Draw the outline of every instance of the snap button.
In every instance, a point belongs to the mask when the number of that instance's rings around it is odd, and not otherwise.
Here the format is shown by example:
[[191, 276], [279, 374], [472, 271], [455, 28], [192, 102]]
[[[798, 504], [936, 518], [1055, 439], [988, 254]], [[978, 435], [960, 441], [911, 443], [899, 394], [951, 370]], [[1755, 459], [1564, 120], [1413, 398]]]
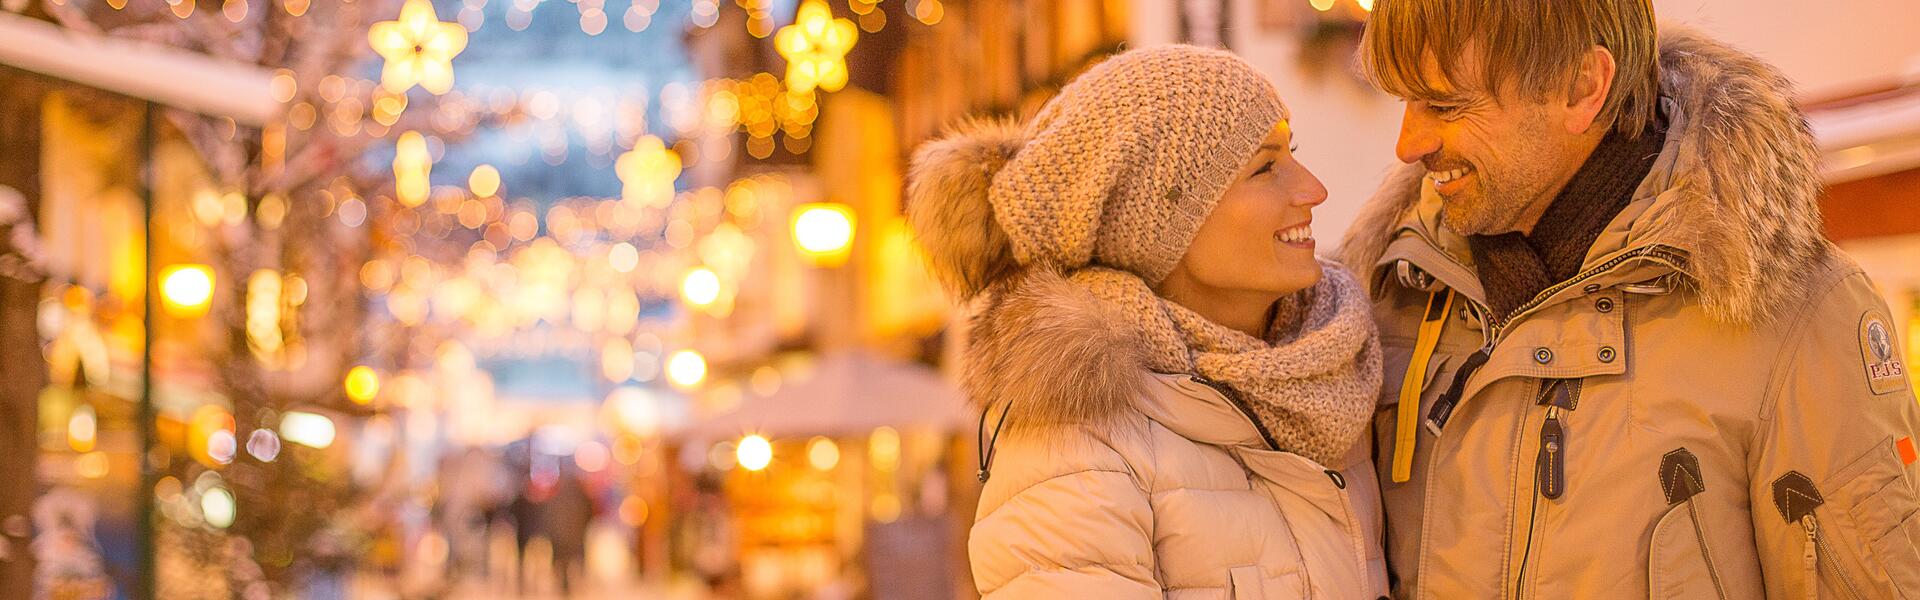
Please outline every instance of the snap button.
[[1614, 301], [1610, 298], [1603, 297], [1595, 301], [1595, 309], [1602, 313], [1608, 313], [1612, 311], [1614, 307]]
[[1583, 288], [1585, 293], [1590, 294], [1594, 293], [1600, 290], [1601, 286], [1598, 284], [1589, 284]]
[[1604, 363], [1609, 363], [1613, 362], [1616, 356], [1616, 352], [1612, 346], [1606, 346], [1599, 349], [1598, 354], [1599, 360]]
[[1550, 363], [1553, 359], [1553, 354], [1551, 350], [1542, 346], [1536, 350], [1534, 357], [1537, 362], [1544, 365]]

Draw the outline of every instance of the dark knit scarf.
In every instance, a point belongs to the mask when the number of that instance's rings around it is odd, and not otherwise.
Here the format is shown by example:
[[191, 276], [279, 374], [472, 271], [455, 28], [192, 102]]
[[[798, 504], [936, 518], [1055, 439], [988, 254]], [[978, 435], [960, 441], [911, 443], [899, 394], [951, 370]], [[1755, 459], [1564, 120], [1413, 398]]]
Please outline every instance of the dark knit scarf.
[[1499, 323], [1512, 317], [1515, 310], [1552, 285], [1577, 275], [1594, 240], [1631, 200], [1634, 191], [1649, 172], [1665, 141], [1665, 128], [1654, 125], [1632, 140], [1617, 131], [1608, 133], [1562, 191], [1552, 201], [1530, 234], [1513, 233], [1467, 236], [1488, 306]]

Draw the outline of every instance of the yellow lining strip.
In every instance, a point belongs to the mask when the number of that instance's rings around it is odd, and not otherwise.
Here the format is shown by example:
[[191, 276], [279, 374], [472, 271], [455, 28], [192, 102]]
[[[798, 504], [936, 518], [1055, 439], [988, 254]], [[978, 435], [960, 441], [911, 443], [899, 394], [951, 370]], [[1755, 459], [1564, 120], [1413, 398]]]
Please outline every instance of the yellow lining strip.
[[1392, 482], [1405, 482], [1410, 479], [1412, 462], [1418, 428], [1419, 396], [1424, 387], [1424, 376], [1453, 303], [1453, 294], [1450, 288], [1431, 293], [1417, 336], [1415, 347], [1400, 389], [1395, 443], [1391, 474]]

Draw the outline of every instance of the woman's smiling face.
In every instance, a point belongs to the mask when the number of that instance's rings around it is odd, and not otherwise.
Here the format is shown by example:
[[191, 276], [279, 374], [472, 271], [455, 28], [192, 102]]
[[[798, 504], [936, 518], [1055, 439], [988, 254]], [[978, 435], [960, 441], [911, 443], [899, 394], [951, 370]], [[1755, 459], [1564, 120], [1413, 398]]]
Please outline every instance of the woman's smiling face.
[[1312, 209], [1326, 200], [1328, 191], [1317, 178], [1295, 159], [1290, 126], [1282, 120], [1267, 134], [1258, 150], [1246, 161], [1198, 231], [1172, 277], [1185, 277], [1204, 289], [1284, 295], [1316, 285], [1322, 272], [1314, 254], [1315, 244], [1311, 227]]

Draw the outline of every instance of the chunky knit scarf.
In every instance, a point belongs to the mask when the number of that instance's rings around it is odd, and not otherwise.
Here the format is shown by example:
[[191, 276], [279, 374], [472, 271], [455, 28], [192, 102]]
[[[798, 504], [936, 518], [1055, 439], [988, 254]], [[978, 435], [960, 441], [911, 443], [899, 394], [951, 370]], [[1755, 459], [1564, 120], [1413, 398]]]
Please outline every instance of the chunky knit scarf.
[[1490, 310], [1504, 322], [1512, 313], [1548, 287], [1577, 275], [1594, 240], [1630, 201], [1640, 182], [1647, 176], [1665, 141], [1665, 130], [1656, 124], [1631, 140], [1616, 131], [1607, 134], [1563, 190], [1553, 200], [1529, 235], [1513, 232], [1503, 234], [1467, 236]]
[[1159, 372], [1195, 374], [1230, 388], [1229, 398], [1254, 414], [1256, 426], [1280, 448], [1337, 468], [1369, 423], [1381, 381], [1381, 355], [1366, 295], [1351, 275], [1331, 263], [1322, 263], [1322, 280], [1313, 288], [1282, 301], [1266, 340], [1212, 322], [1188, 309], [1157, 296], [1141, 278], [1126, 272], [1102, 267], [1082, 268], [1068, 278], [1123, 314], [1147, 344], [1149, 368]]

